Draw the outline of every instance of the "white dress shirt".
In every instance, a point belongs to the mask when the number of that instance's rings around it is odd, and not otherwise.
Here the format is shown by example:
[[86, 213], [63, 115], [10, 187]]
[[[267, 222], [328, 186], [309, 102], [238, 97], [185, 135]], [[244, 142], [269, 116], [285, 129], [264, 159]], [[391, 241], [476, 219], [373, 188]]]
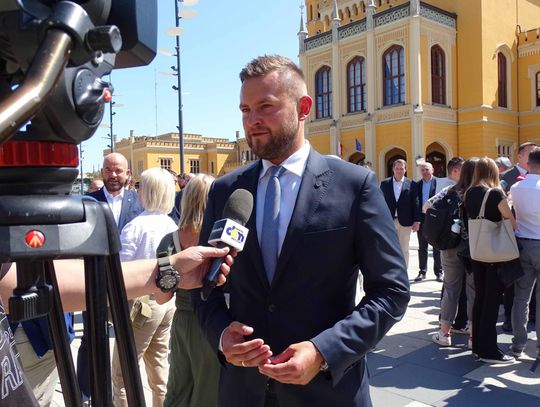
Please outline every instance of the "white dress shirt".
[[120, 216], [122, 207], [122, 202], [124, 195], [124, 188], [122, 188], [119, 194], [115, 196], [111, 195], [108, 191], [106, 187], [103, 187], [103, 191], [108, 204], [113, 214], [115, 221], [116, 225], [118, 226]]
[[[303, 147], [293, 154], [280, 164], [286, 169], [279, 178], [281, 189], [279, 222], [278, 235], [278, 251], [280, 252], [296, 202], [302, 178], [306, 165], [310, 150], [310, 144], [306, 141]], [[262, 168], [259, 177], [256, 202], [256, 224], [258, 239], [260, 243], [262, 240], [262, 229], [264, 213], [264, 204], [267, 186], [269, 179], [268, 169], [274, 165], [270, 161], [262, 160]]]
[[516, 215], [516, 226], [515, 233], [517, 237], [540, 240], [540, 175], [528, 173], [524, 180], [519, 181], [511, 187], [510, 192], [511, 198]]
[[120, 260], [125, 261], [143, 259], [151, 259], [156, 258], [156, 250], [163, 237], [167, 234], [177, 230], [178, 226], [168, 215], [160, 212], [150, 212], [145, 210], [131, 221], [122, 229], [120, 237], [122, 248], [120, 254]]

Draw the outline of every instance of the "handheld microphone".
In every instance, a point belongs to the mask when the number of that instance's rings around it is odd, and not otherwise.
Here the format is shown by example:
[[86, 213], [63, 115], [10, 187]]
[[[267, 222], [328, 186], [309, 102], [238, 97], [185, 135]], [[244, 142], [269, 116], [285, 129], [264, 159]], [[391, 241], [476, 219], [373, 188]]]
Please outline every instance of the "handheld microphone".
[[[208, 243], [219, 248], [228, 247], [236, 249], [239, 253], [243, 249], [248, 233], [248, 229], [244, 226], [251, 215], [253, 207], [253, 197], [251, 193], [244, 189], [237, 189], [231, 194], [226, 203], [223, 210], [223, 219], [216, 221], [209, 236]], [[201, 293], [201, 299], [206, 302], [211, 292], [216, 286], [220, 268], [224, 261], [224, 257], [214, 259], [203, 283], [203, 287]]]

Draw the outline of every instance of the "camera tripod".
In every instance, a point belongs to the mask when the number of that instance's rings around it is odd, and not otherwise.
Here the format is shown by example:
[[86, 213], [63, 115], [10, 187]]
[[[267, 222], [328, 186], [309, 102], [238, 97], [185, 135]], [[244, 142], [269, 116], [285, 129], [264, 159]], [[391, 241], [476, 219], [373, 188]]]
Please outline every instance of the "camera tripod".
[[144, 406], [144, 398], [130, 322], [124, 284], [118, 255], [120, 244], [114, 219], [107, 205], [86, 197], [64, 196], [42, 196], [38, 195], [16, 196], [7, 195], [0, 198], [0, 260], [17, 262], [17, 287], [9, 301], [11, 322], [17, 322], [48, 314], [49, 326], [66, 406], [81, 405], [81, 398], [71, 356], [53, 259], [83, 258], [85, 269], [86, 299], [88, 317], [89, 353], [91, 364], [91, 397], [93, 406], [112, 406], [109, 341], [107, 322], [107, 297], [109, 302], [115, 329], [121, 365], [130, 405]]
[[[115, 67], [127, 67], [148, 64], [155, 55], [157, 15], [156, 0], [127, 0], [119, 3], [108, 0], [88, 0], [80, 4], [59, 0], [19, 0], [0, 5], [0, 142], [0, 261], [17, 263], [17, 285], [9, 301], [10, 321], [17, 322], [47, 316], [66, 407], [81, 405], [81, 398], [67, 336], [62, 304], [54, 262], [58, 259], [83, 259], [88, 323], [92, 406], [112, 406], [110, 358], [107, 316], [107, 299], [112, 314], [122, 371], [129, 405], [139, 407], [145, 404], [119, 257], [120, 241], [113, 216], [107, 204], [97, 202], [93, 198], [69, 195], [72, 184], [78, 173], [78, 144], [92, 136], [101, 121], [111, 86], [100, 79]], [[118, 26], [123, 30], [124, 48]]]

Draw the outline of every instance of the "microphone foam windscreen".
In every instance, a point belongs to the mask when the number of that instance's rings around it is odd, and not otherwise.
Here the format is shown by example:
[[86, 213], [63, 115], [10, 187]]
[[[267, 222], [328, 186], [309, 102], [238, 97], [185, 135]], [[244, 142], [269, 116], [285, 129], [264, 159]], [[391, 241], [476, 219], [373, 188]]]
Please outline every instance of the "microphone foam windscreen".
[[253, 198], [252, 194], [248, 191], [244, 189], [237, 189], [231, 194], [226, 203], [223, 210], [223, 218], [226, 218], [234, 220], [240, 224], [245, 225], [251, 215], [253, 207]]

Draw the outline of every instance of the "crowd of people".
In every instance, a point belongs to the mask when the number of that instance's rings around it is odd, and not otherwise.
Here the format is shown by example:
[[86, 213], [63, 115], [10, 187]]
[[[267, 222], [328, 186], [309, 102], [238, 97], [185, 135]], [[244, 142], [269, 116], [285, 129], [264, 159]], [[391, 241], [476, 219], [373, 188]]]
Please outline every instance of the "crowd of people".
[[[519, 163], [509, 169], [507, 160], [498, 160], [505, 170], [502, 174], [490, 158], [450, 159], [447, 178], [435, 178], [430, 162], [420, 162], [418, 183], [407, 177], [407, 161], [395, 160], [392, 176], [378, 183], [372, 170], [315, 152], [304, 136], [304, 125], [313, 103], [307, 92], [302, 71], [289, 59], [279, 56], [261, 56], [250, 62], [241, 72], [240, 107], [247, 143], [259, 160], [215, 180], [208, 175], [176, 174], [154, 167], [143, 172], [136, 192], [127, 161], [121, 154], [113, 153], [104, 158], [101, 187], [96, 180], [89, 195], [109, 205], [122, 243], [121, 257], [127, 293], [133, 300], [130, 314], [139, 361], [144, 360], [154, 406], [265, 406], [371, 406], [366, 356], [404, 314], [410, 297], [408, 271], [410, 233], [417, 233], [419, 249], [419, 272], [414, 281], [420, 283], [427, 278], [428, 241], [424, 235], [426, 211], [453, 193], [461, 203], [459, 242], [455, 247], [433, 251], [435, 279], [442, 282], [440, 329], [432, 338], [439, 346], [452, 346], [452, 329], [468, 332], [473, 355], [486, 363], [508, 363], [520, 356], [526, 344], [529, 303], [540, 268], [540, 216], [535, 204], [540, 193], [540, 148], [529, 142], [519, 147]], [[486, 193], [485, 217], [492, 220], [512, 219], [522, 251], [520, 259], [503, 264], [477, 262], [468, 256], [467, 219], [478, 217]], [[215, 222], [221, 219], [230, 194], [241, 187], [254, 196], [253, 212], [246, 225], [250, 231], [243, 252], [228, 254], [228, 249], [204, 249]], [[59, 263], [57, 268], [71, 271], [60, 291], [67, 302], [66, 310], [84, 309], [84, 280], [80, 263]], [[514, 287], [510, 324], [515, 336], [509, 354], [498, 348], [496, 332], [498, 309], [510, 286]], [[211, 257], [225, 257], [219, 284], [204, 301], [199, 288]], [[86, 339], [84, 334], [76, 369], [84, 401], [91, 397]], [[116, 348], [112, 361], [114, 405], [128, 405]], [[45, 384], [57, 377], [49, 362], [38, 379], [21, 381], [20, 393], [30, 387], [38, 397]], [[15, 286], [15, 265], [3, 264], [0, 293], [4, 299]], [[363, 298], [356, 299], [358, 277], [362, 277]], [[39, 405], [50, 405], [50, 396], [40, 396]], [[457, 326], [460, 308], [467, 322]], [[174, 194], [176, 182], [181, 190]]]
[[[415, 182], [405, 177], [407, 163], [400, 159], [393, 162], [393, 176], [382, 181], [381, 186], [386, 202], [394, 221], [404, 255], [407, 260], [411, 232], [417, 232], [419, 249], [419, 273], [414, 281], [421, 282], [426, 276], [427, 242], [422, 230], [426, 211], [438, 202], [455, 196], [459, 203], [459, 216], [454, 220], [458, 226], [459, 238], [454, 247], [439, 250], [433, 248], [434, 271], [437, 281], [443, 282], [440, 307], [439, 330], [432, 339], [438, 346], [452, 346], [452, 331], [469, 335], [468, 345], [475, 357], [486, 363], [511, 363], [522, 355], [527, 339], [527, 323], [535, 323], [540, 290], [536, 289], [540, 271], [538, 258], [540, 245], [540, 211], [537, 204], [540, 197], [539, 167], [540, 161], [540, 149], [536, 143], [526, 142], [518, 148], [518, 161], [514, 167], [506, 156], [495, 159], [473, 157], [467, 160], [457, 157], [450, 159], [447, 166], [447, 178], [433, 178], [433, 166], [427, 162], [419, 164], [421, 179]], [[520, 250], [520, 258], [510, 261], [489, 263], [473, 260], [469, 253], [468, 230], [468, 220], [480, 217], [496, 222], [507, 219], [512, 223]], [[500, 349], [497, 343], [497, 325], [499, 308], [503, 303], [505, 310], [505, 320], [502, 327], [504, 331], [514, 333], [511, 349]], [[464, 325], [455, 319], [461, 306], [468, 322]]]

